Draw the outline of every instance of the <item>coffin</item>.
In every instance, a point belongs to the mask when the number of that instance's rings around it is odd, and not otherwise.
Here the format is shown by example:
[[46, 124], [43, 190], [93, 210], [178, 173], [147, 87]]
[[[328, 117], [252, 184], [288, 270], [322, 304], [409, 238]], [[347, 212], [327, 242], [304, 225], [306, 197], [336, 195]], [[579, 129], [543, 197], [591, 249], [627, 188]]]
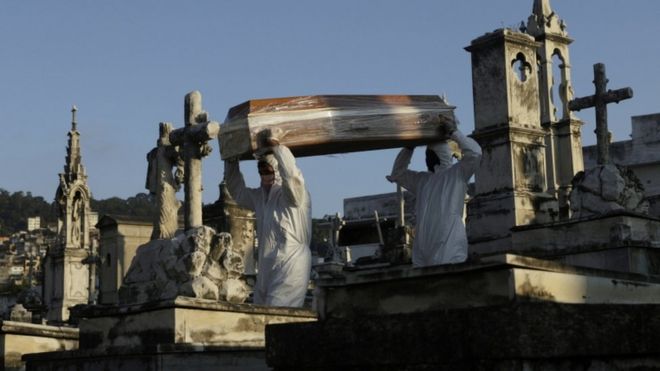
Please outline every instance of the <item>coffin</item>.
[[279, 139], [281, 144], [288, 146], [296, 157], [321, 155], [420, 145], [438, 140], [442, 127], [455, 119], [453, 111], [455, 107], [447, 105], [445, 101], [438, 96], [422, 95], [323, 95], [251, 100], [231, 108], [228, 113], [225, 123], [221, 125], [219, 140], [222, 160], [237, 157], [244, 159], [252, 158], [252, 154], [257, 148], [258, 133], [268, 128]]

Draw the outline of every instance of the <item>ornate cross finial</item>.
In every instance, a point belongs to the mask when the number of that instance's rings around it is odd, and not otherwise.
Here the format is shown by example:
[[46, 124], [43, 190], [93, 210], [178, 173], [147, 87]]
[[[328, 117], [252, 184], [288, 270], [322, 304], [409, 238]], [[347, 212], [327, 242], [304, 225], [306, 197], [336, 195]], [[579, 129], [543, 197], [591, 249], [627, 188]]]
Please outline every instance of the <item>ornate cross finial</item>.
[[590, 96], [575, 99], [569, 102], [569, 109], [575, 111], [587, 108], [594, 107], [596, 112], [596, 129], [598, 157], [598, 164], [603, 165], [611, 162], [609, 152], [610, 140], [607, 121], [607, 104], [614, 102], [617, 103], [622, 100], [632, 98], [633, 94], [633, 90], [629, 87], [615, 90], [607, 90], [608, 79], [606, 78], [605, 65], [601, 63], [598, 63], [593, 65], [594, 71], [594, 76], [595, 94]]
[[77, 107], [74, 105], [73, 105], [71, 110], [72, 114], [72, 129], [73, 131], [77, 130], [77, 124], [76, 117]]
[[208, 114], [202, 110], [202, 101], [201, 92], [193, 91], [185, 96], [184, 115], [185, 127], [171, 131], [169, 137], [171, 145], [180, 146], [182, 156], [184, 160], [184, 189], [185, 193], [184, 214], [186, 232], [192, 228], [202, 226], [202, 186], [201, 163], [202, 157], [208, 155], [211, 149], [207, 142], [211, 139], [217, 137], [220, 128], [218, 122], [208, 121]]

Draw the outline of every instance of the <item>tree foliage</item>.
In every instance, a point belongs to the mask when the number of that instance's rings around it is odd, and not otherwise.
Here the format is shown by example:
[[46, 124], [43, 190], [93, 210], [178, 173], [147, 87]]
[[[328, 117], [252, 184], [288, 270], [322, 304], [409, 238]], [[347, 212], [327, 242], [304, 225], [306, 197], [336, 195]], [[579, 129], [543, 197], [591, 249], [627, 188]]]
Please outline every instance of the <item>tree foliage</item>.
[[124, 199], [118, 197], [114, 197], [103, 200], [96, 200], [92, 199], [91, 204], [92, 210], [96, 211], [100, 216], [108, 214], [134, 216], [139, 216], [148, 217], [154, 215], [157, 211], [156, 205], [148, 194], [144, 193], [139, 193], [135, 196]]
[[43, 197], [39, 196], [34, 197], [30, 192], [25, 193], [21, 191], [12, 193], [0, 188], [0, 235], [8, 235], [17, 231], [26, 230], [27, 226], [27, 218], [38, 216], [42, 218], [42, 222], [47, 223], [53, 223], [56, 219], [56, 212], [53, 203], [46, 202]]
[[[34, 196], [29, 192], [26, 193], [22, 191], [12, 193], [0, 188], [0, 236], [4, 236], [9, 235], [15, 232], [27, 229], [27, 217], [41, 216], [42, 226], [53, 224], [57, 221], [57, 210], [55, 201], [48, 202], [41, 196]], [[127, 199], [115, 197], [103, 200], [91, 200], [91, 209], [100, 215], [111, 214], [134, 216], [151, 216], [156, 212], [156, 208], [149, 195], [145, 193], [140, 193]]]

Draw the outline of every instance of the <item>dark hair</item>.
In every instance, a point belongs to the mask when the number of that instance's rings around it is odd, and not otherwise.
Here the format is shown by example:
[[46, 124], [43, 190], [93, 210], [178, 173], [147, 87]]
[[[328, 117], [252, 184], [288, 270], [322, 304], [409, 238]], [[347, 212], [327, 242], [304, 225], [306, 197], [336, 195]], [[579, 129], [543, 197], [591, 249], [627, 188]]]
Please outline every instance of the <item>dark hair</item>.
[[427, 148], [425, 153], [425, 157], [426, 165], [428, 169], [429, 172], [433, 172], [434, 170], [435, 165], [439, 165], [440, 164], [440, 160], [436, 153], [432, 150], [428, 148]]

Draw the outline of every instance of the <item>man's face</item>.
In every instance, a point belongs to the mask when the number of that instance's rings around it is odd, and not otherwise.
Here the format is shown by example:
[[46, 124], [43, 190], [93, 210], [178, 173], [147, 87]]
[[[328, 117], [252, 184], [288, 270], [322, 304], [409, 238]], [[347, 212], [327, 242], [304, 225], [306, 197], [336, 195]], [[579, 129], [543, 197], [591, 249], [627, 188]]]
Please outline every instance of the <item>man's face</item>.
[[258, 171], [260, 176], [261, 182], [261, 186], [265, 187], [268, 189], [274, 184], [275, 178], [274, 171], [272, 167], [266, 163], [260, 162], [258, 166]]
[[427, 149], [425, 153], [425, 159], [428, 171], [430, 172], [434, 172], [434, 169], [435, 165], [439, 165], [440, 161], [437, 155], [433, 150]]

